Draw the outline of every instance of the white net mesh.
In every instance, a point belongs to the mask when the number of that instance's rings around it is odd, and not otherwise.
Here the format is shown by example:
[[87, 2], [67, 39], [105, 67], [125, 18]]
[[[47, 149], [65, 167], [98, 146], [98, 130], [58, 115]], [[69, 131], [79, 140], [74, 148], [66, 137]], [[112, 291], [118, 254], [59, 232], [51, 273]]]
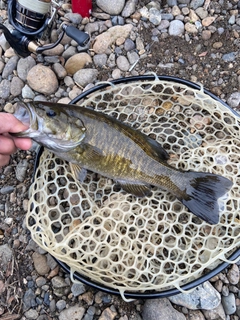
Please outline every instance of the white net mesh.
[[170, 155], [169, 163], [175, 167], [187, 170], [206, 171], [222, 175], [234, 182], [233, 187], [225, 197], [220, 199], [220, 224], [210, 225], [190, 213], [172, 194], [153, 188], [153, 195], [148, 198], [138, 198], [123, 191], [111, 180], [89, 171], [84, 183], [76, 182], [69, 171], [69, 165], [46, 151], [43, 151], [32, 188], [27, 223], [34, 240], [56, 258], [66, 263], [71, 269], [99, 284], [122, 291], [141, 292], [148, 290], [162, 291], [182, 285], [198, 278], [208, 270], [215, 268], [222, 260], [226, 260], [233, 251], [240, 247], [240, 140], [239, 117], [223, 105], [202, 92], [170, 81], [150, 80], [119, 84], [93, 93], [79, 103], [83, 106], [89, 106], [113, 116], [127, 123], [160, 142]]

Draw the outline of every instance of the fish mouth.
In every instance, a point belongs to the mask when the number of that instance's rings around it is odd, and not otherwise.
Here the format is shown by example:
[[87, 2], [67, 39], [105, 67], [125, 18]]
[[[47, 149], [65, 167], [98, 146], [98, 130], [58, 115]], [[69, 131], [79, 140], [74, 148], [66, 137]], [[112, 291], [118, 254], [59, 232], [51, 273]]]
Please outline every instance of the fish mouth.
[[15, 117], [25, 125], [29, 127], [30, 128], [22, 132], [13, 133], [11, 134], [17, 137], [33, 137], [33, 131], [35, 131], [39, 129], [38, 127], [38, 123], [36, 114], [34, 111], [34, 110], [28, 103], [18, 102], [16, 108], [15, 112], [13, 114]]

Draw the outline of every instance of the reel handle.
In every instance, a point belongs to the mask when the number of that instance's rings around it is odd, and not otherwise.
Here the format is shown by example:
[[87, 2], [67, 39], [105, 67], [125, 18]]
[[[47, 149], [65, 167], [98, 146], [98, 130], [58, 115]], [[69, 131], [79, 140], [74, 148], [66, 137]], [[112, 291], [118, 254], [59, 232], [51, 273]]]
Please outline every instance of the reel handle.
[[73, 39], [81, 46], [83, 47], [87, 45], [90, 39], [89, 35], [86, 33], [82, 31], [81, 31], [75, 27], [70, 25], [71, 26], [64, 24], [63, 23], [62, 27], [66, 34]]

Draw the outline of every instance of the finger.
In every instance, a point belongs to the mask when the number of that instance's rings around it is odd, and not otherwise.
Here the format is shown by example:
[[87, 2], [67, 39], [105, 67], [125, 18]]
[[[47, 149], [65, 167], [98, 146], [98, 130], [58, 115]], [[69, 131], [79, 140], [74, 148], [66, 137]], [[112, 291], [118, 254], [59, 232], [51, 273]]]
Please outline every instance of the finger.
[[17, 148], [21, 149], [22, 150], [29, 150], [31, 148], [32, 144], [32, 140], [29, 138], [21, 138], [13, 137], [13, 140]]
[[10, 160], [10, 155], [1, 155], [0, 153], [0, 167], [4, 166], [8, 164]]
[[17, 150], [16, 146], [13, 140], [10, 138], [6, 136], [0, 135], [0, 154], [7, 155], [9, 155], [13, 153]]
[[17, 119], [11, 114], [5, 113], [0, 113], [0, 133], [12, 132], [18, 132], [25, 131], [28, 127], [21, 122]]

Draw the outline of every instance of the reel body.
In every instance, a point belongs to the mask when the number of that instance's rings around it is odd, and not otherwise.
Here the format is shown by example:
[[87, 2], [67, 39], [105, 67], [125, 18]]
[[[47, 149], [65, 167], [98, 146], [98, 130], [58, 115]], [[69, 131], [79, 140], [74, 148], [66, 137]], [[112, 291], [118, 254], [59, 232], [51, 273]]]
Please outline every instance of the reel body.
[[85, 47], [89, 41], [89, 35], [73, 26], [65, 24], [61, 24], [62, 32], [56, 42], [51, 44], [42, 46], [38, 44], [38, 40], [46, 40], [49, 36], [56, 13], [58, 8], [52, 6], [51, 0], [8, 0], [8, 12], [9, 22], [14, 28], [11, 33], [3, 24], [0, 24], [0, 30], [2, 30], [11, 47], [22, 57], [26, 57], [32, 53], [41, 53], [46, 50], [52, 49], [59, 44], [63, 37], [64, 33], [76, 41], [80, 46]]

